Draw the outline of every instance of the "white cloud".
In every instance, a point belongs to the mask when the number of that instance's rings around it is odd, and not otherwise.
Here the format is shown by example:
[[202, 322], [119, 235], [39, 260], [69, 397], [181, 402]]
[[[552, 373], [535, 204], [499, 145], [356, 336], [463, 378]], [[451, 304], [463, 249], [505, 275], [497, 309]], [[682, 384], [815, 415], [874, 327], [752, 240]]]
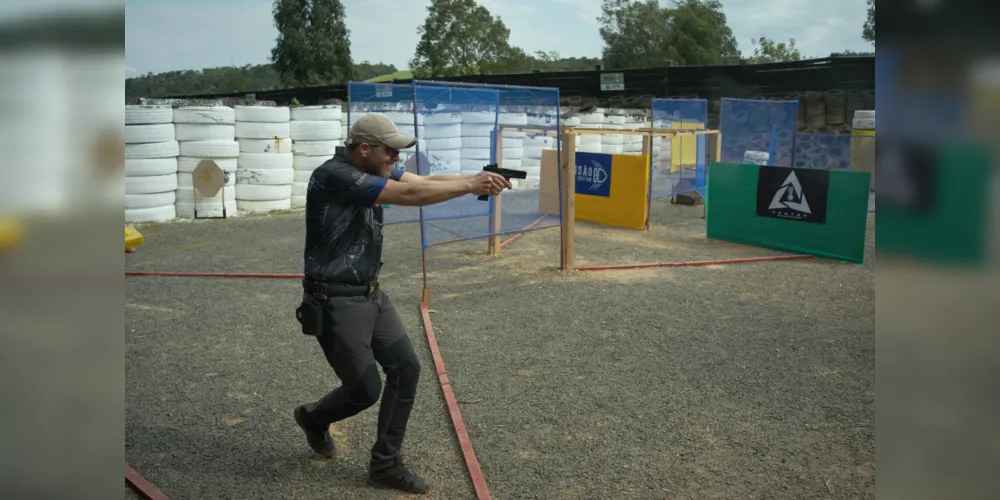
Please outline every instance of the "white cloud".
[[[273, 25], [272, 0], [126, 0], [126, 63], [140, 73], [268, 62], [277, 32]], [[804, 57], [822, 57], [844, 49], [871, 50], [872, 46], [860, 38], [866, 11], [865, 0], [844, 0], [838, 3], [819, 0], [722, 0], [728, 21], [744, 54], [752, 52], [750, 39], [765, 35], [777, 41], [794, 38]], [[599, 57], [602, 45], [598, 30], [601, 0], [478, 0], [495, 15], [500, 17], [511, 31], [511, 43], [528, 51], [554, 51], [564, 56]], [[356, 61], [385, 62], [404, 68], [408, 66], [418, 40], [417, 28], [424, 22], [430, 0], [343, 0], [351, 33], [352, 55]]]

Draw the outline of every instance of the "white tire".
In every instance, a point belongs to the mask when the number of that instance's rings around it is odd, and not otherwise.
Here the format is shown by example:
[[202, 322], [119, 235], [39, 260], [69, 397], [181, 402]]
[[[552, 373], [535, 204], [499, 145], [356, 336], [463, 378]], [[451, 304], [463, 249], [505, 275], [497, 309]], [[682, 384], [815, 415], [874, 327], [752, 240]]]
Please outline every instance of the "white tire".
[[176, 218], [176, 210], [173, 204], [165, 206], [128, 210], [125, 210], [125, 221], [128, 223], [153, 222], [169, 221]]
[[522, 170], [527, 167], [541, 167], [541, 158], [533, 158], [523, 157], [521, 160], [521, 168]]
[[852, 128], [862, 130], [875, 130], [875, 118], [854, 118], [852, 121]]
[[465, 123], [463, 122], [461, 126], [461, 135], [464, 137], [484, 137], [489, 138], [496, 129], [492, 124]]
[[459, 116], [463, 125], [468, 124], [488, 124], [492, 127], [497, 119], [497, 115], [492, 112], [476, 111], [478, 112], [463, 112], [459, 113]]
[[186, 157], [177, 157], [177, 173], [192, 173], [201, 161], [206, 160], [210, 160], [214, 162], [225, 172], [235, 172], [239, 166], [236, 158], [208, 158]]
[[173, 119], [173, 109], [169, 106], [155, 105], [125, 105], [124, 120], [125, 125], [168, 124], [172, 123]]
[[502, 167], [512, 169], [521, 169], [522, 165], [522, 159], [508, 159], [504, 158], [502, 161]]
[[287, 123], [290, 119], [290, 111], [288, 107], [243, 106], [234, 106], [235, 122], [281, 123]]
[[175, 124], [177, 140], [180, 141], [235, 141], [235, 126], [224, 124]]
[[314, 170], [293, 170], [293, 183], [308, 183], [313, 175]]
[[[193, 188], [193, 173], [189, 172], [177, 173], [177, 191], [188, 190], [186, 194], [187, 198], [190, 198], [191, 194], [190, 192]], [[233, 191], [236, 177], [235, 172], [224, 172], [224, 185], [227, 190], [227, 197], [231, 197], [235, 200], [235, 191]], [[186, 199], [179, 195], [178, 199]]]
[[[474, 149], [491, 148], [491, 142], [490, 137], [478, 137], [464, 136], [459, 139], [439, 139], [434, 141], [450, 141], [459, 140], [460, 148], [472, 148]], [[441, 148], [444, 149], [458, 149], [450, 147], [448, 148]]]
[[298, 170], [307, 171], [311, 172], [329, 160], [332, 157], [320, 156], [312, 156], [294, 155], [293, 164], [293, 169]]
[[491, 154], [491, 150], [488, 148], [478, 148], [474, 149], [462, 148], [460, 159], [473, 159], [485, 161], [489, 161]]
[[[465, 138], [457, 137], [451, 137], [453, 138], [430, 139], [426, 141], [425, 151], [439, 151], [460, 149], [465, 147]], [[489, 147], [487, 139], [487, 145], [484, 147]]]
[[294, 198], [298, 196], [305, 197], [307, 193], [308, 184], [308, 180], [304, 182], [294, 182], [292, 185], [292, 197]]
[[158, 158], [154, 159], [125, 159], [125, 177], [138, 177], [164, 175], [176, 173], [178, 168], [178, 163], [176, 158]]
[[430, 175], [440, 174], [451, 175], [459, 175], [462, 165], [461, 161], [451, 161], [449, 162], [441, 162], [431, 163], [429, 166], [429, 171]]
[[336, 148], [342, 146], [343, 142], [339, 140], [331, 141], [293, 141], [291, 148], [291, 152], [296, 155], [315, 156], [322, 156], [331, 157], [336, 154]]
[[623, 154], [623, 145], [619, 144], [615, 145], [616, 144], [601, 144], [601, 152], [605, 154]]
[[[178, 200], [175, 205], [176, 212], [176, 216], [180, 218], [187, 218], [191, 219], [195, 217], [195, 208], [197, 208], [197, 214], [198, 218], [216, 218], [224, 216], [231, 217], [238, 214], [236, 198], [230, 199], [227, 198], [224, 205], [221, 200], [207, 199], [199, 200], [196, 207], [192, 201], [184, 201]], [[225, 212], [222, 211], [225, 206]]]
[[235, 113], [234, 109], [226, 106], [190, 106], [173, 109], [173, 123], [178, 124], [210, 124], [231, 125], [235, 123]]
[[519, 160], [523, 155], [523, 148], [520, 147], [516, 148], [502, 148], [502, 158], [504, 161], [509, 160]]
[[287, 210], [291, 208], [291, 197], [289, 196], [283, 199], [273, 200], [237, 200], [237, 207], [240, 213], [258, 213], [267, 212], [275, 210]]
[[504, 149], [517, 148], [521, 148], [524, 146], [524, 142], [523, 138], [511, 138], [504, 136], [502, 139], [502, 146]]
[[238, 164], [240, 169], [262, 170], [267, 169], [293, 169], [294, 161], [292, 153], [281, 154], [261, 153], [241, 153], [238, 159]]
[[293, 121], [289, 123], [290, 131], [290, 136], [293, 141], [333, 141], [341, 139], [341, 126], [339, 121]]
[[238, 153], [270, 153], [285, 154], [294, 152], [294, 144], [292, 140], [288, 138], [272, 138], [268, 139], [240, 139], [238, 142]]
[[605, 119], [605, 123], [621, 126], [625, 123], [625, 115], [613, 115], [607, 116], [606, 114]]
[[180, 142], [179, 146], [180, 156], [203, 158], [235, 158], [239, 156], [240, 150], [240, 143], [230, 139], [224, 140], [188, 141]]
[[572, 116], [561, 121], [561, 127], [577, 127], [581, 125], [581, 119], [577, 116]]
[[587, 113], [589, 114], [578, 115], [579, 122], [581, 127], [588, 128], [595, 128], [594, 125], [598, 124], [602, 124], [604, 121], [604, 113]]
[[601, 139], [602, 144], [607, 145], [623, 145], [625, 140], [625, 136], [620, 134], [613, 134], [601, 136], [602, 140]]
[[125, 177], [125, 181], [124, 186], [126, 195], [161, 193], [176, 191], [177, 185], [177, 178], [176, 174], [166, 174], [166, 175], [135, 177]]
[[586, 144], [578, 144], [576, 148], [576, 152], [603, 153], [603, 145], [599, 142], [594, 143]]
[[445, 150], [441, 151], [427, 151], [427, 158], [430, 163], [439, 162], [448, 162], [461, 160], [461, 150]]
[[428, 124], [424, 126], [424, 133], [422, 138], [426, 140], [452, 138], [457, 138], [462, 136], [462, 126], [459, 122], [455, 124], [435, 125]]
[[547, 149], [547, 148], [531, 146], [525, 146], [522, 150], [522, 158], [541, 158], [543, 149]]
[[290, 122], [241, 122], [239, 121], [235, 123], [235, 137], [241, 139], [290, 139]]
[[425, 112], [422, 113], [424, 126], [429, 128], [432, 124], [436, 126], [461, 124], [461, 118], [459, 113], [451, 112], [441, 112], [429, 113]]
[[875, 110], [856, 110], [854, 114], [853, 118], [874, 119], [875, 117]]
[[125, 144], [125, 159], [144, 159], [167, 158], [176, 158], [179, 154], [179, 146], [177, 141], [169, 141], [165, 142], [140, 144]]
[[535, 166], [523, 167], [519, 170], [525, 171], [526, 173], [527, 180], [536, 180], [540, 178], [540, 174], [541, 166]]
[[152, 208], [175, 204], [175, 191], [168, 192], [142, 194], [126, 194], [124, 206], [125, 210], [130, 210]]
[[576, 141], [575, 141], [578, 146], [585, 145], [589, 146], [598, 145], [602, 144], [602, 136], [593, 134], [588, 135], [582, 135], [576, 136]]
[[309, 106], [290, 108], [290, 120], [295, 121], [339, 121], [344, 119], [342, 107], [338, 105], [321, 105], [317, 106]]
[[175, 128], [173, 124], [169, 124], [129, 125], [125, 125], [124, 140], [125, 144], [135, 144], [162, 143], [176, 140], [175, 132]]
[[291, 203], [292, 207], [305, 207], [307, 204], [307, 198], [305, 195], [297, 196], [292, 195], [291, 199]]
[[240, 184], [257, 185], [283, 185], [292, 184], [294, 177], [294, 170], [288, 169], [271, 169], [259, 170], [239, 169], [236, 173], [236, 182]]
[[518, 126], [522, 126], [527, 124], [527, 113], [499, 113], [498, 123], [505, 125]]
[[244, 184], [238, 183], [235, 185], [236, 191], [236, 197], [238, 201], [274, 201], [287, 200], [291, 195], [291, 183], [284, 185], [274, 185]]
[[459, 163], [459, 169], [463, 171], [474, 171], [478, 173], [488, 162], [483, 160], [473, 159], [462, 159]]

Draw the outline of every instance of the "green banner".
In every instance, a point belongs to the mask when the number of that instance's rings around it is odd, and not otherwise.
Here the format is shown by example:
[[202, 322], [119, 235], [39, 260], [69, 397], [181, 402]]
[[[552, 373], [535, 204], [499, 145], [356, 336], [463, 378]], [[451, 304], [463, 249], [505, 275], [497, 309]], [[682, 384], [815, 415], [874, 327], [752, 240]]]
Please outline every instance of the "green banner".
[[706, 201], [707, 237], [715, 239], [860, 263], [864, 261], [870, 179], [870, 173], [724, 163], [713, 163], [708, 170], [708, 197]]

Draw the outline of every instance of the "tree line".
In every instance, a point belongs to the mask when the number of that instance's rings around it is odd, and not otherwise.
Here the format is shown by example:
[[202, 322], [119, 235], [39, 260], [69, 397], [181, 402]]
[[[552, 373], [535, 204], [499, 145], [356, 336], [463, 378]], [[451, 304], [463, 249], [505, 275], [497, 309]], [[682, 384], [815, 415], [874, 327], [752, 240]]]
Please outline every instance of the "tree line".
[[[589, 70], [600, 64], [609, 69], [677, 65], [710, 65], [733, 64], [743, 58], [719, 0], [674, 0], [666, 6], [658, 0], [604, 0], [599, 18], [603, 48], [600, 58], [564, 58], [553, 52], [528, 52], [509, 43], [510, 31], [502, 20], [474, 0], [431, 0], [425, 22], [418, 28], [419, 40], [409, 64], [414, 78], [430, 78], [480, 74]], [[364, 80], [400, 71], [391, 64], [363, 62], [355, 64], [351, 55], [346, 13], [341, 0], [274, 0], [273, 14], [278, 36], [268, 64], [149, 74], [126, 80], [126, 97], [222, 93], [335, 84]], [[745, 58], [751, 63], [790, 61], [803, 59], [793, 39], [780, 43], [763, 36], [752, 41], [752, 54]], [[865, 40], [874, 42], [874, 0], [868, 0], [868, 14], [860, 32]]]

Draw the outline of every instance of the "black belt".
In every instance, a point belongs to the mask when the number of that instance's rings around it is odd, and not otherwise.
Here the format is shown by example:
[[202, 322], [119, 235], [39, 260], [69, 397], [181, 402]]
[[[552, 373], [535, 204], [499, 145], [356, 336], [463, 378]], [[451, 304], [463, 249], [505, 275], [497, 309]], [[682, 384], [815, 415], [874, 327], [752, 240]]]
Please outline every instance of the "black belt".
[[322, 298], [334, 297], [369, 296], [379, 287], [377, 282], [367, 285], [356, 285], [338, 284], [310, 281], [305, 281], [303, 284], [304, 291]]

